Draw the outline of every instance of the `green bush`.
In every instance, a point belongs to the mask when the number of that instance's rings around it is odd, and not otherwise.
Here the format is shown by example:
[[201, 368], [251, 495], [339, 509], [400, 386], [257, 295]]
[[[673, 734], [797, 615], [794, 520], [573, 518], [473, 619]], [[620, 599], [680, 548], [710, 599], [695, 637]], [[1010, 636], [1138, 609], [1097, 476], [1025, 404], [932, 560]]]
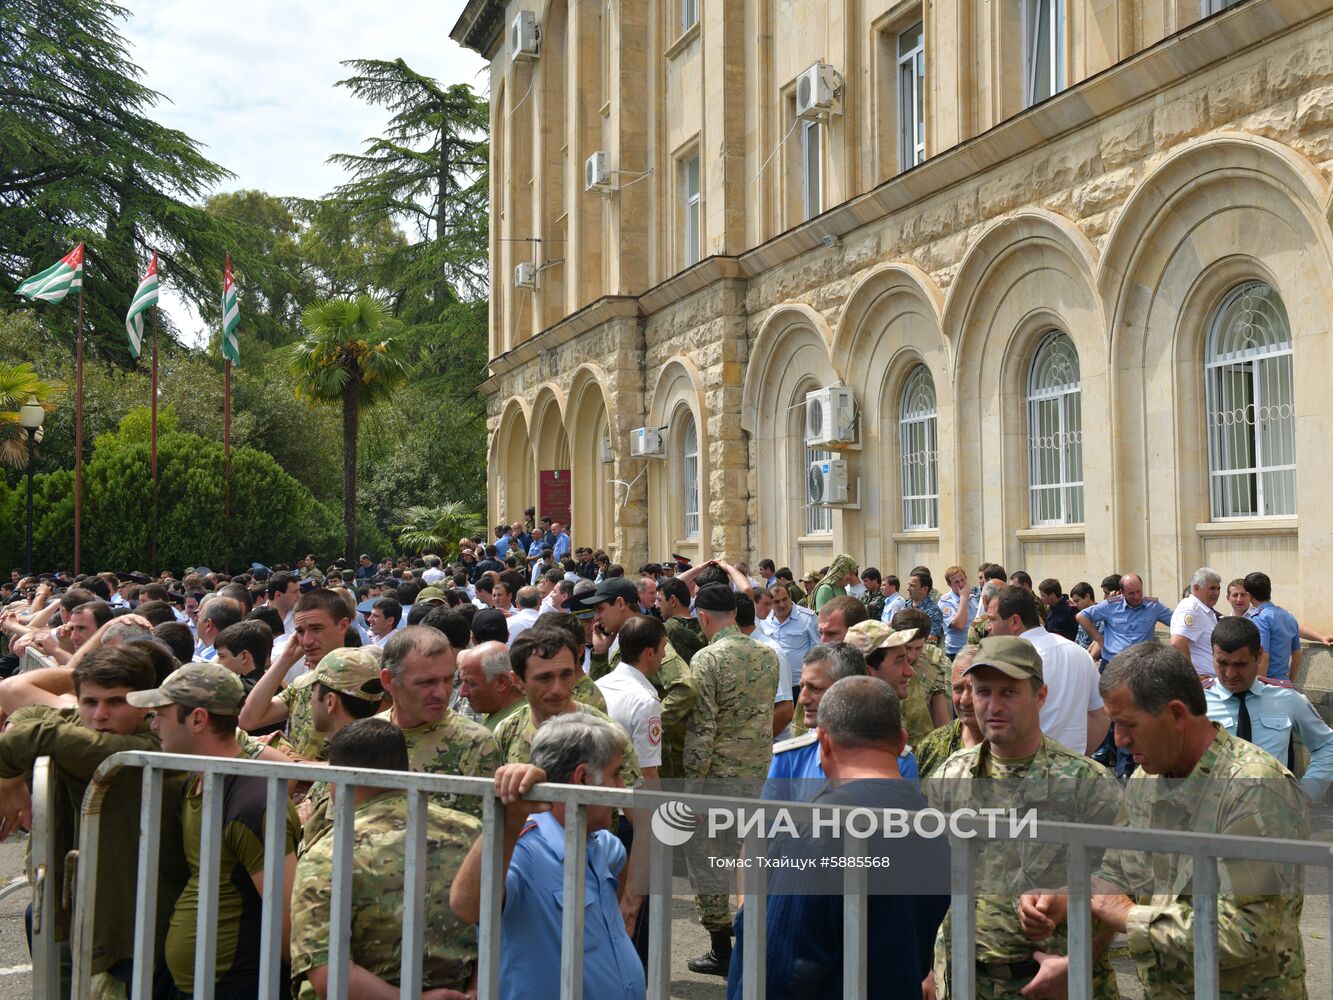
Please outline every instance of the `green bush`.
[[[239, 570], [255, 560], [271, 565], [312, 552], [330, 560], [342, 550], [340, 512], [322, 504], [267, 453], [247, 448], [233, 448], [231, 474], [231, 520], [224, 526], [223, 446], [182, 430], [170, 410], [159, 413], [158, 567], [178, 571], [192, 564]], [[98, 435], [85, 468], [82, 570], [149, 569], [153, 503], [149, 465], [149, 417], [146, 409], [129, 412], [115, 432]], [[67, 470], [37, 477], [35, 495], [34, 562], [42, 568], [72, 561], [73, 475]], [[7, 553], [10, 565], [22, 565], [22, 491], [0, 488], [0, 553]], [[378, 554], [392, 552], [391, 543], [368, 517], [358, 525], [360, 549]]]

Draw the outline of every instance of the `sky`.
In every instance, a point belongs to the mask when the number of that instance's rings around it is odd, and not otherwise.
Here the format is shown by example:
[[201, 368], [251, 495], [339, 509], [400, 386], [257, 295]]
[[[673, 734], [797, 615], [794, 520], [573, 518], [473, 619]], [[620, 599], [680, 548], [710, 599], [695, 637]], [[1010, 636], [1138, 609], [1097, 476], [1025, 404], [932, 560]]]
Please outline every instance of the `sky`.
[[[223, 4], [190, 0], [121, 0], [131, 14], [121, 27], [133, 60], [143, 69], [143, 83], [165, 96], [152, 115], [164, 125], [183, 131], [203, 145], [205, 154], [237, 175], [217, 190], [256, 188], [278, 196], [317, 197], [346, 180], [341, 170], [324, 162], [335, 152], [359, 152], [364, 140], [382, 131], [388, 114], [355, 99], [335, 82], [351, 74], [339, 61], [354, 58], [404, 59], [411, 68], [445, 83], [465, 82], [484, 95], [487, 88], [486, 62], [448, 37], [466, 0], [406, 0], [372, 5], [361, 0], [232, 0]], [[171, 313], [189, 343], [203, 343], [208, 337], [189, 307], [164, 287], [162, 309]]]

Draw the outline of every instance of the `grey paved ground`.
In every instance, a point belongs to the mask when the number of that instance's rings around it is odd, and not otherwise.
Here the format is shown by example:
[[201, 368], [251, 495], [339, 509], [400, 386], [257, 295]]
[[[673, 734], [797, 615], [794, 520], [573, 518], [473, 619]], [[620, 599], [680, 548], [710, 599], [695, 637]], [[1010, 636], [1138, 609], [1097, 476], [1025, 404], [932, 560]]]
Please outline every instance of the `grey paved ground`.
[[[683, 880], [677, 880], [678, 895], [673, 904], [672, 996], [686, 1000], [721, 1000], [725, 995], [724, 982], [719, 978], [694, 975], [686, 967], [687, 959], [708, 949], [708, 939], [698, 921], [692, 898]], [[23, 892], [0, 901], [0, 1000], [28, 1000], [31, 996], [28, 953], [26, 944], [23, 915], [28, 899]], [[1302, 923], [1308, 969], [1307, 984], [1310, 997], [1331, 996], [1330, 955], [1328, 900], [1326, 896], [1307, 897]], [[6, 842], [0, 845], [0, 886], [24, 872], [22, 843]], [[1122, 999], [1141, 1000], [1142, 992], [1127, 959], [1116, 960]]]

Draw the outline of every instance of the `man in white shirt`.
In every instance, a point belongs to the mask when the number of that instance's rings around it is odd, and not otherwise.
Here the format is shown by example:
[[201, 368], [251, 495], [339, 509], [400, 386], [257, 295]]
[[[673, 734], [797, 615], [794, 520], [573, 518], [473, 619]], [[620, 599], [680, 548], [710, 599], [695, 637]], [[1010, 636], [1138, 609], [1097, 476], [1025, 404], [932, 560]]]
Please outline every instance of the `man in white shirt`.
[[773, 601], [773, 610], [764, 621], [763, 630], [766, 636], [775, 641], [781, 659], [786, 666], [793, 685], [793, 699], [800, 681], [803, 658], [808, 651], [820, 642], [818, 631], [818, 617], [814, 612], [796, 605], [792, 600], [787, 587], [778, 582], [768, 589]]
[[395, 598], [383, 597], [376, 601], [366, 618], [372, 644], [382, 648], [388, 640], [395, 632], [402, 617], [402, 606]]
[[650, 785], [656, 785], [662, 753], [662, 709], [657, 693], [649, 679], [658, 672], [667, 648], [666, 629], [659, 620], [646, 616], [633, 616], [622, 625], [619, 634], [621, 660], [610, 673], [595, 682], [607, 701], [607, 714], [628, 732], [644, 775]]
[[1099, 675], [1092, 657], [1079, 645], [1042, 627], [1032, 592], [1017, 586], [1004, 586], [986, 607], [990, 636], [1016, 636], [1030, 641], [1042, 658], [1044, 678], [1048, 694], [1040, 712], [1041, 732], [1078, 754], [1086, 754], [1097, 748], [1106, 736], [1109, 720], [1098, 686]]
[[508, 635], [508, 643], [511, 647], [513, 642], [520, 634], [533, 626], [539, 617], [539, 606], [542, 599], [537, 588], [533, 586], [526, 586], [519, 589], [515, 597], [516, 611], [507, 621]]
[[1220, 618], [1214, 609], [1221, 595], [1221, 579], [1219, 574], [1211, 568], [1201, 567], [1193, 573], [1190, 592], [1177, 606], [1171, 617], [1170, 628], [1170, 644], [1190, 659], [1196, 672], [1202, 676], [1215, 676], [1211, 633]]
[[444, 579], [447, 575], [441, 567], [441, 561], [439, 557], [434, 555], [426, 556], [426, 560], [428, 568], [422, 573], [422, 581], [428, 585], [433, 585]]

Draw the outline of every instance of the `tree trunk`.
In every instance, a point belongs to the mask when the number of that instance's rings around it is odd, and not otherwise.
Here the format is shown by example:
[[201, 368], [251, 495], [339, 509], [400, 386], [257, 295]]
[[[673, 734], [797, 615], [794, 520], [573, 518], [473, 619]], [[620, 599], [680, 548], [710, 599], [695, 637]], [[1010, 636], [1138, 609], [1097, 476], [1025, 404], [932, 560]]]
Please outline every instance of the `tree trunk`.
[[359, 410], [358, 391], [359, 387], [357, 377], [354, 372], [343, 392], [343, 432], [344, 494], [343, 515], [345, 539], [344, 557], [348, 566], [357, 566], [356, 537], [357, 439]]

